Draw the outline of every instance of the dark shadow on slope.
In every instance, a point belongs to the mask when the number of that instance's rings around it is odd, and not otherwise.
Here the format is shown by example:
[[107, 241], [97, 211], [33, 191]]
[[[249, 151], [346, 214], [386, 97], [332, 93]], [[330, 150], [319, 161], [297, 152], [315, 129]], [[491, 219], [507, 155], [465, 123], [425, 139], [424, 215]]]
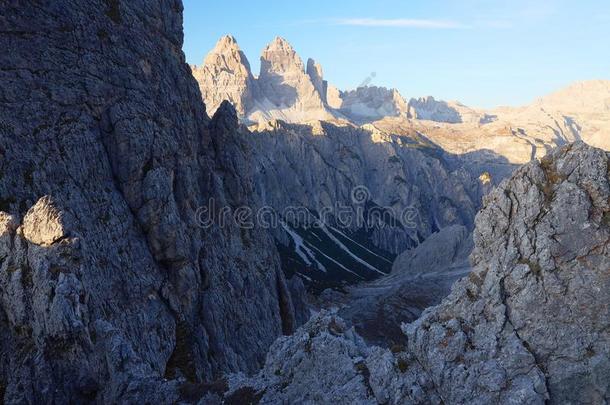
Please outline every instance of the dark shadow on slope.
[[261, 74], [257, 81], [259, 88], [263, 95], [277, 107], [293, 107], [298, 99], [298, 95], [296, 90], [294, 87], [284, 83], [284, 78], [280, 75], [271, 71], [271, 67], [269, 61], [261, 59]]
[[[282, 268], [289, 275], [299, 274], [311, 292], [317, 293], [327, 288], [343, 289], [351, 284], [375, 279], [388, 272], [388, 266], [375, 260], [375, 256], [366, 254], [365, 249], [374, 252], [386, 260], [392, 261], [396, 254], [416, 246], [434, 232], [451, 225], [463, 225], [471, 230], [483, 195], [516, 167], [505, 158], [489, 150], [476, 151], [461, 155], [448, 153], [424, 135], [415, 131], [407, 135], [389, 135], [388, 139], [381, 142], [375, 139], [370, 131], [350, 126], [339, 126], [323, 121], [315, 132], [310, 125], [285, 123], [278, 120], [270, 130], [248, 134], [247, 138], [258, 159], [254, 175], [257, 191], [264, 202], [280, 213], [286, 205], [306, 207], [313, 212], [320, 212], [329, 196], [336, 202], [352, 207], [350, 192], [356, 186], [366, 186], [370, 194], [370, 204], [395, 209], [413, 204], [418, 211], [415, 223], [381, 229], [358, 227], [345, 228], [333, 223], [337, 231], [332, 234], [342, 242], [337, 242], [323, 233], [298, 225], [292, 229], [301, 238], [306, 249], [297, 252], [297, 243], [282, 230], [272, 230], [282, 261]], [[491, 174], [490, 184], [482, 184], [478, 177], [485, 173]], [[367, 265], [377, 268], [382, 272], [370, 271]], [[365, 265], [357, 259], [364, 259]]]

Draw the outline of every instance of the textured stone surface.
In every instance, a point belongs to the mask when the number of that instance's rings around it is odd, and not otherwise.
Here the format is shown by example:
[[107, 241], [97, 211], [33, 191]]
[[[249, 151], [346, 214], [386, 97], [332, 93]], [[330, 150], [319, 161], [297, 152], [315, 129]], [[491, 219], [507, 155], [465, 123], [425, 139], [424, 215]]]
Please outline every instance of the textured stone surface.
[[40, 199], [28, 212], [24, 217], [23, 232], [24, 237], [30, 242], [37, 245], [48, 246], [58, 241], [67, 235], [66, 221], [62, 216], [63, 212], [53, 205], [51, 198], [45, 196]]
[[[1, 44], [4, 51], [0, 55], [0, 310], [0, 394], [6, 402], [115, 402], [129, 397], [165, 402], [185, 380], [192, 382], [210, 381], [225, 372], [256, 369], [274, 338], [295, 328], [295, 316], [291, 296], [280, 269], [276, 250], [267, 233], [259, 229], [239, 229], [233, 224], [201, 229], [196, 209], [210, 200], [235, 208], [242, 205], [256, 206], [245, 145], [233, 135], [238, 126], [234, 109], [227, 105], [210, 120], [182, 53], [182, 6], [180, 1], [64, 1], [34, 1], [26, 7], [18, 1], [4, 1], [0, 6]], [[178, 379], [162, 384], [162, 378]]]
[[327, 99], [328, 83], [324, 79], [322, 66], [311, 58], [310, 57], [307, 61], [306, 71], [319, 95], [321, 96], [323, 102], [326, 103]]
[[218, 42], [215, 47], [206, 57], [202, 66], [192, 66], [193, 75], [198, 82], [208, 113], [213, 114], [224, 100], [230, 101], [237, 111], [239, 115], [244, 116], [248, 110], [252, 108], [256, 97], [258, 86], [252, 74], [248, 60], [240, 49], [235, 39], [231, 36], [224, 36]]
[[258, 77], [253, 76], [247, 59], [232, 36], [225, 36], [220, 39], [213, 50], [208, 53], [202, 65], [193, 67], [193, 75], [198, 82], [204, 100], [209, 111], [215, 111], [224, 100], [230, 101], [235, 107], [240, 118], [245, 122], [263, 122], [273, 119], [279, 119], [296, 122], [304, 122], [312, 120], [336, 120], [335, 114], [326, 107], [326, 92], [327, 84], [324, 80], [321, 66], [312, 60], [308, 60], [306, 69], [302, 60], [288, 42], [279, 36], [266, 46], [261, 55], [261, 68]]
[[263, 403], [310, 401], [320, 403], [338, 398], [341, 403], [487, 403], [574, 404], [606, 403], [610, 398], [610, 220], [610, 154], [579, 142], [555, 150], [541, 162], [533, 162], [519, 169], [485, 198], [484, 207], [477, 216], [474, 238], [475, 246], [471, 259], [475, 265], [473, 271], [454, 286], [452, 293], [437, 306], [427, 309], [417, 321], [401, 326], [408, 339], [406, 345], [383, 349], [368, 346], [334, 314], [321, 312], [292, 336], [280, 338], [272, 347], [263, 370], [251, 378], [236, 376], [231, 379], [230, 392], [247, 387], [260, 394]]
[[468, 267], [468, 257], [473, 247], [470, 233], [466, 227], [457, 225], [453, 225], [445, 228], [427, 238], [417, 249], [406, 251], [397, 257], [392, 266], [392, 273], [396, 274], [400, 273], [410, 276], [423, 276], [435, 272], [440, 272], [445, 271], [450, 267]]
[[437, 101], [432, 96], [416, 99], [411, 99], [408, 106], [409, 110], [409, 114], [411, 118], [441, 122], [454, 123], [462, 123], [462, 118], [457, 110], [444, 101]]
[[[298, 272], [319, 281], [331, 279], [336, 286], [345, 280], [361, 281], [389, 273], [394, 256], [416, 245], [439, 229], [452, 225], [462, 225], [471, 228], [483, 194], [490, 187], [478, 181], [479, 171], [469, 171], [467, 166], [430, 144], [414, 136], [396, 136], [379, 132], [374, 128], [360, 128], [349, 125], [339, 126], [324, 122], [307, 125], [288, 124], [276, 121], [251, 133], [247, 138], [253, 152], [255, 188], [263, 203], [282, 215], [290, 207], [305, 207], [313, 213], [325, 213], [326, 230], [313, 235], [305, 229], [295, 229], [309, 250], [300, 252], [311, 257], [307, 267], [296, 254], [284, 267], [289, 272]], [[388, 221], [362, 233], [364, 212], [367, 207], [384, 207], [400, 225], [390, 226]], [[293, 250], [299, 245], [280, 226], [272, 230], [281, 244]], [[368, 262], [381, 273], [355, 262], [346, 250]], [[354, 200], [353, 191], [360, 189], [370, 198], [365, 202]], [[336, 238], [341, 239], [343, 246], [324, 236], [333, 231]], [[345, 208], [343, 217], [353, 221], [340, 221], [339, 208]], [[342, 264], [344, 268], [328, 261], [325, 255]]]
[[[282, 38], [276, 37], [261, 53], [261, 68], [259, 76], [259, 84], [261, 88], [262, 95], [276, 107], [293, 108], [300, 111], [310, 111], [323, 110], [324, 104], [311, 78], [306, 72], [302, 61], [290, 44]], [[319, 74], [321, 75], [321, 68]]]
[[364, 86], [350, 91], [345, 91], [341, 93], [341, 103], [339, 108], [340, 112], [352, 121], [357, 123], [374, 121], [387, 117], [399, 116], [403, 117], [407, 117], [408, 107], [406, 102], [397, 89], [388, 89], [383, 87], [371, 86]]

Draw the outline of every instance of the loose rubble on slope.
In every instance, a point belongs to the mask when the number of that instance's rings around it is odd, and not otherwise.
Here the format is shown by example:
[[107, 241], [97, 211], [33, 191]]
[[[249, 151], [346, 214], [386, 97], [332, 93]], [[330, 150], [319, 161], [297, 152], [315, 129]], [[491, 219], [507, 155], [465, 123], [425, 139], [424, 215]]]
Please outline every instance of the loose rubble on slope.
[[325, 291], [318, 299], [323, 308], [340, 308], [338, 315], [355, 327], [357, 332], [370, 344], [390, 347], [395, 344], [403, 344], [406, 339], [400, 328], [401, 323], [414, 321], [426, 308], [439, 304], [449, 293], [454, 282], [470, 272], [471, 268], [468, 258], [473, 246], [471, 233], [462, 225], [451, 225], [431, 235], [420, 245], [401, 254], [394, 261], [391, 273], [375, 280], [347, 287], [345, 293]]

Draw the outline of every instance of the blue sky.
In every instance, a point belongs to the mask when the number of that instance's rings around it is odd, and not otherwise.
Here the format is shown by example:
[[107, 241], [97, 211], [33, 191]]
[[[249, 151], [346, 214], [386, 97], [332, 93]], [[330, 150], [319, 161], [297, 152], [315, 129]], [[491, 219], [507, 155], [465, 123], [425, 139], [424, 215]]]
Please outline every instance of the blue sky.
[[325, 78], [341, 89], [355, 88], [374, 72], [371, 84], [397, 88], [406, 98], [428, 95], [443, 99], [458, 100], [468, 105], [482, 107], [526, 104], [539, 96], [558, 89], [576, 80], [610, 79], [610, 0], [514, 0], [510, 1], [470, 0], [385, 0], [371, 1], [357, 0], [263, 1], [218, 1], [184, 0], [185, 53], [189, 63], [200, 64], [219, 37], [225, 34], [233, 34], [250, 61], [254, 73], [258, 74], [260, 53], [266, 44], [279, 34], [291, 43], [304, 61], [310, 56], [323, 65]]

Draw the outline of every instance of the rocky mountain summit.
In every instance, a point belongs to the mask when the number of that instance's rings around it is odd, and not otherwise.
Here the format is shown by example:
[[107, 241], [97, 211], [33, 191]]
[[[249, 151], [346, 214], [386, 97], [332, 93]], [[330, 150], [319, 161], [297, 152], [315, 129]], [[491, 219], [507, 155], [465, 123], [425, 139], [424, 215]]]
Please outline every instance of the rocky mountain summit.
[[[292, 106], [301, 110], [308, 110], [323, 109], [323, 103], [319, 92], [319, 83], [322, 79], [320, 69], [310, 62], [308, 66], [309, 70], [306, 72], [302, 61], [290, 44], [282, 38], [278, 37], [263, 50], [261, 57], [261, 68], [258, 80], [262, 92], [267, 100], [276, 106]], [[313, 79], [317, 83], [318, 87], [314, 86]]]
[[473, 271], [454, 286], [450, 295], [437, 306], [428, 309], [414, 322], [401, 325], [407, 343], [386, 349], [368, 345], [335, 313], [320, 312], [292, 336], [279, 338], [271, 348], [263, 369], [254, 376], [235, 375], [229, 378], [228, 394], [247, 391], [261, 403], [288, 403], [301, 402], [324, 403], [557, 403], [606, 403], [610, 398], [610, 195], [610, 154], [579, 142], [557, 149], [540, 162], [535, 161], [519, 169], [484, 199], [484, 207], [477, 216], [474, 236]]
[[383, 87], [371, 86], [363, 86], [354, 90], [344, 91], [339, 93], [340, 102], [335, 106], [341, 113], [351, 121], [356, 123], [361, 122], [365, 123], [378, 120], [387, 117], [406, 117], [408, 111], [408, 107], [406, 102], [397, 89], [388, 89]]
[[308, 60], [306, 67], [291, 46], [283, 39], [277, 38], [262, 52], [260, 77], [252, 79], [248, 62], [242, 54], [233, 38], [223, 37], [206, 58], [202, 66], [192, 68], [199, 83], [204, 99], [212, 111], [224, 98], [236, 105], [240, 119], [246, 123], [262, 124], [273, 119], [302, 124], [320, 120], [341, 124], [364, 125], [381, 123], [394, 134], [404, 134], [401, 129], [408, 125], [426, 136], [432, 135], [435, 143], [453, 153], [470, 153], [487, 149], [508, 159], [510, 163], [519, 164], [528, 163], [533, 157], [542, 158], [551, 148], [579, 140], [610, 151], [610, 142], [605, 135], [610, 128], [610, 81], [594, 80], [574, 83], [566, 88], [521, 107], [502, 107], [488, 110], [469, 107], [455, 101], [438, 100], [430, 96], [410, 99], [408, 103], [397, 90], [367, 84], [353, 90], [341, 91], [324, 79], [321, 65], [312, 59]]
[[246, 111], [251, 108], [258, 93], [257, 84], [252, 74], [248, 60], [239, 48], [235, 39], [231, 36], [225, 36], [217, 43], [215, 47], [206, 57], [202, 67], [193, 69], [193, 75], [198, 82], [208, 113], [213, 114], [224, 100], [229, 100], [240, 115], [244, 115]]
[[373, 86], [361, 87], [352, 91], [341, 91], [331, 85], [324, 79], [322, 66], [310, 58], [305, 65], [294, 49], [285, 39], [277, 37], [263, 50], [260, 58], [261, 68], [259, 75], [253, 78], [249, 63], [231, 36], [222, 37], [215, 47], [208, 55], [201, 66], [192, 66], [193, 74], [199, 83], [204, 100], [209, 110], [213, 112], [222, 100], [226, 99], [235, 105], [241, 119], [248, 123], [262, 123], [274, 119], [280, 119], [287, 122], [298, 123], [320, 120], [335, 122], [367, 122], [389, 116], [407, 115], [407, 103], [397, 91]]
[[308, 61], [307, 72], [302, 60], [287, 41], [279, 37], [275, 38], [263, 51], [260, 58], [261, 68], [258, 77], [253, 76], [248, 61], [232, 36], [226, 36], [221, 38], [215, 47], [206, 57], [202, 66], [192, 66], [193, 74], [199, 83], [203, 99], [210, 112], [214, 112], [223, 100], [227, 100], [235, 105], [239, 116], [247, 121], [264, 122], [273, 119], [281, 119], [292, 122], [300, 122], [312, 120], [335, 120], [336, 116], [326, 108], [326, 93], [321, 67], [313, 61]]

